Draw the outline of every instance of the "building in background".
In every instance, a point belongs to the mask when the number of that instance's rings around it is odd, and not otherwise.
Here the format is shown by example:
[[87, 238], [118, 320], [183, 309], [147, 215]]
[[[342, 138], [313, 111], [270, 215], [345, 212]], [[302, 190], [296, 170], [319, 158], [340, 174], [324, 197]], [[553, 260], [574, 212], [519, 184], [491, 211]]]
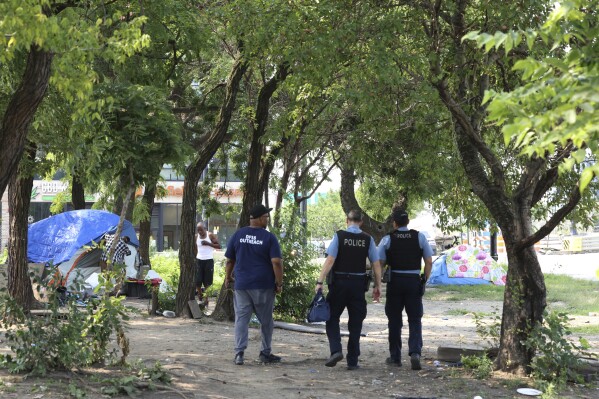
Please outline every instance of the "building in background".
[[[180, 240], [180, 221], [184, 182], [183, 176], [178, 175], [171, 165], [165, 165], [161, 172], [167, 195], [162, 198], [156, 198], [152, 211], [151, 226], [151, 232], [158, 252], [170, 249], [178, 250]], [[223, 169], [217, 179], [211, 196], [223, 204], [239, 211], [228, 213], [234, 216], [212, 215], [205, 220], [208, 229], [218, 236], [220, 242], [224, 244], [237, 228], [239, 213], [242, 201], [241, 180], [235, 176], [229, 168]], [[65, 174], [59, 172], [50, 180], [35, 179], [33, 183], [29, 216], [29, 222], [33, 223], [51, 216], [50, 207], [56, 196], [68, 189], [68, 183], [61, 180]], [[9, 215], [8, 192], [7, 188], [0, 204], [0, 251], [7, 247], [9, 234]], [[91, 208], [98, 197], [97, 194], [86, 194], [86, 208]], [[199, 204], [198, 210], [197, 221], [202, 220], [203, 210]], [[73, 210], [71, 203], [66, 203], [63, 211]], [[135, 195], [143, 195], [143, 189], [139, 189]], [[223, 191], [227, 191], [227, 195], [222, 195]]]

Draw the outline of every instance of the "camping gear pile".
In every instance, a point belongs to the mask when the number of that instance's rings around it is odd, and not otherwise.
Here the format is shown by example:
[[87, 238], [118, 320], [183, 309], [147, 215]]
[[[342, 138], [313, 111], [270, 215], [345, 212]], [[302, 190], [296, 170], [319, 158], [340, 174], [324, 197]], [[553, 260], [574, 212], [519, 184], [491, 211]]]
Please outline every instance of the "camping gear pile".
[[[98, 276], [100, 272], [100, 259], [103, 251], [98, 245], [103, 238], [105, 234], [113, 234], [116, 230], [119, 220], [119, 216], [110, 212], [98, 210], [78, 210], [62, 213], [29, 225], [28, 236], [28, 261], [32, 263], [42, 263], [46, 265], [46, 273], [50, 284], [59, 287], [64, 287], [67, 291], [81, 293], [85, 296], [90, 296], [93, 290], [98, 284]], [[137, 250], [139, 243], [133, 225], [125, 219], [120, 237], [126, 236], [130, 237], [129, 248], [132, 253], [124, 258], [127, 282], [133, 279], [136, 283], [143, 278], [140, 274], [144, 269]]]

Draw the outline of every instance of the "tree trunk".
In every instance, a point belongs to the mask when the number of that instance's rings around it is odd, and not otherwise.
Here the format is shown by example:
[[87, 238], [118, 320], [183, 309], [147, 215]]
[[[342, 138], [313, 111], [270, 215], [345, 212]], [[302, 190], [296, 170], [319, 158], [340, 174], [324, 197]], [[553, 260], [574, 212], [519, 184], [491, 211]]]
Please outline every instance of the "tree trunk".
[[[470, 20], [466, 20], [473, 3], [467, 0], [457, 0], [450, 10], [443, 9], [440, 3], [428, 9], [431, 13], [426, 32], [437, 55], [430, 58], [430, 82], [437, 90], [440, 98], [451, 114], [454, 126], [454, 135], [461, 162], [473, 192], [483, 203], [501, 230], [505, 241], [508, 258], [508, 272], [505, 292], [499, 352], [496, 365], [500, 370], [522, 374], [527, 373], [534, 354], [521, 343], [530, 336], [530, 329], [540, 322], [546, 305], [546, 291], [544, 280], [533, 245], [553, 230], [574, 208], [581, 198], [579, 187], [572, 187], [569, 198], [537, 231], [532, 232], [532, 209], [554, 185], [557, 178], [557, 162], [554, 166], [548, 165], [548, 158], [565, 159], [571, 150], [568, 146], [556, 150], [545, 158], [533, 157], [529, 159], [520, 158], [516, 178], [505, 165], [504, 152], [513, 151], [510, 147], [496, 147], [502, 140], [499, 132], [485, 126], [486, 106], [482, 101], [487, 90], [491, 89], [492, 77], [487, 74], [494, 69], [493, 54], [483, 58], [463, 40], [464, 35], [478, 26]], [[514, 153], [514, 160], [519, 157]]]
[[341, 165], [341, 182], [340, 195], [342, 207], [346, 215], [352, 209], [363, 211], [363, 223], [361, 229], [372, 236], [377, 244], [393, 227], [390, 216], [385, 222], [380, 222], [373, 219], [362, 210], [355, 196], [355, 188], [354, 190], [355, 176], [354, 169], [346, 165]]
[[187, 304], [189, 300], [193, 299], [195, 294], [194, 275], [195, 259], [193, 247], [195, 245], [195, 226], [197, 206], [198, 182], [204, 169], [208, 163], [196, 158], [196, 162], [189, 165], [186, 170], [181, 211], [180, 236], [179, 256], [180, 272], [178, 288], [176, 298], [176, 316], [192, 317]]
[[[256, 106], [254, 127], [252, 133], [252, 138], [250, 147], [246, 172], [246, 177], [244, 183], [244, 193], [241, 211], [238, 226], [240, 228], [249, 225], [249, 212], [252, 207], [261, 201], [274, 165], [274, 156], [267, 157], [263, 164], [262, 162], [265, 149], [265, 144], [260, 141], [265, 134], [269, 118], [270, 100], [281, 82], [285, 80], [289, 73], [289, 67], [286, 63], [278, 66], [276, 74], [261, 87]], [[275, 150], [280, 152], [280, 146]]]
[[[16, 300], [19, 305], [26, 311], [30, 310], [34, 300], [32, 285], [28, 269], [27, 253], [28, 231], [28, 215], [31, 196], [31, 192], [33, 185], [33, 175], [30, 171], [29, 167], [20, 166], [12, 177], [9, 187], [10, 227], [8, 249], [7, 269], [8, 287], [7, 285], [9, 295]], [[35, 148], [31, 148], [28, 152], [28, 162], [33, 162], [35, 155]]]
[[276, 228], [281, 229], [281, 210], [284, 197], [287, 192], [291, 170], [288, 167], [288, 162], [284, 162], [284, 169], [279, 188], [277, 194], [275, 205], [275, 210], [274, 217], [272, 225]]
[[86, 208], [84, 188], [77, 174], [74, 174], [72, 178], [71, 187], [71, 201], [74, 209], [77, 210], [84, 209]]
[[218, 321], [235, 321], [235, 316], [233, 303], [234, 295], [234, 290], [225, 288], [224, 282], [219, 292], [215, 309], [211, 315], [212, 318]]
[[543, 312], [546, 306], [546, 288], [544, 282], [544, 277], [533, 246], [515, 252], [506, 241], [506, 248], [508, 256], [508, 277], [504, 297], [499, 354], [496, 360], [496, 368], [522, 375], [526, 375], [531, 371], [529, 367], [534, 355], [534, 351], [527, 349], [523, 342], [529, 335], [531, 328], [537, 323], [542, 322]]
[[5, 111], [0, 129], [0, 198], [2, 197], [11, 177], [16, 171], [23, 152], [28, 129], [43, 98], [47, 89], [51, 72], [51, 66], [53, 57], [52, 53], [38, 50], [33, 44], [30, 49], [24, 74], [21, 81], [21, 85], [15, 91]]
[[110, 248], [107, 257], [110, 270], [114, 265], [111, 265], [112, 260], [117, 247], [116, 245], [120, 238], [124, 223], [125, 217], [128, 211], [129, 205], [131, 203], [130, 199], [134, 196], [136, 187], [132, 167], [128, 165], [128, 176], [129, 180], [127, 193], [123, 201], [123, 206], [120, 210], [120, 216], [116, 231], [115, 236], [113, 243]]
[[194, 243], [196, 209], [197, 185], [203, 171], [218, 149], [222, 144], [225, 138], [233, 112], [240, 82], [247, 69], [248, 65], [240, 56], [235, 62], [227, 81], [225, 96], [217, 121], [212, 131], [200, 140], [201, 145], [197, 149], [197, 153], [193, 162], [188, 166], [185, 181], [182, 203], [182, 209], [180, 226], [181, 230], [181, 240], [179, 250], [180, 275], [176, 301], [176, 312], [177, 316], [192, 317], [187, 302], [194, 297], [194, 253], [193, 249]]
[[139, 225], [139, 254], [144, 263], [151, 266], [150, 259], [150, 253], [149, 249], [151, 234], [151, 223], [152, 211], [154, 206], [156, 191], [156, 181], [147, 184], [143, 197], [143, 200], [147, 207], [149, 215], [148, 219], [141, 221]]
[[252, 207], [258, 203], [262, 203], [263, 189], [259, 186], [260, 165], [265, 146], [259, 142], [259, 137], [254, 136], [252, 139], [246, 172], [246, 175], [243, 188], [244, 192], [242, 203], [242, 207], [239, 218], [238, 229], [249, 225], [249, 213]]
[[132, 221], [134, 208], [135, 204], [135, 190], [132, 196], [129, 191], [122, 190], [123, 187], [127, 187], [130, 183], [131, 178], [130, 176], [130, 172], [127, 168], [122, 174], [119, 179], [120, 179], [119, 189], [121, 188], [120, 192], [117, 193], [114, 204], [113, 209], [113, 213], [118, 214], [122, 214], [124, 208], [124, 218], [129, 221]]

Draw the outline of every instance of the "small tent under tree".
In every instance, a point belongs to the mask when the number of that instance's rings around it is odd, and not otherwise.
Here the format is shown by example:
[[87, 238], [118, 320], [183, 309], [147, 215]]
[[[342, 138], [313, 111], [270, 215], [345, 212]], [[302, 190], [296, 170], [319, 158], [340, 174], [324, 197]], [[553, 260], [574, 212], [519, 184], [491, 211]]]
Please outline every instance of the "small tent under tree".
[[430, 277], [427, 284], [432, 286], [437, 285], [473, 285], [486, 284], [505, 285], [507, 271], [499, 264], [487, 253], [483, 250], [466, 244], [462, 244], [452, 248], [445, 252], [434, 261]]

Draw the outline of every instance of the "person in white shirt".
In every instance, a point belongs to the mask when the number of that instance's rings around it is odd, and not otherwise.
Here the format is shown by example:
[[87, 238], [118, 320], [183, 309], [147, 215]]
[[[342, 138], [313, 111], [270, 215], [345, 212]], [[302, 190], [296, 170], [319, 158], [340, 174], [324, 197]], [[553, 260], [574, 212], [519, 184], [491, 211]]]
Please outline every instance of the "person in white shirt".
[[207, 288], [213, 283], [214, 266], [213, 253], [215, 249], [220, 249], [221, 246], [216, 236], [206, 230], [203, 222], [199, 222], [197, 225], [196, 242], [196, 266], [195, 275], [196, 291], [199, 299], [204, 306], [208, 306], [208, 297], [206, 293]]

